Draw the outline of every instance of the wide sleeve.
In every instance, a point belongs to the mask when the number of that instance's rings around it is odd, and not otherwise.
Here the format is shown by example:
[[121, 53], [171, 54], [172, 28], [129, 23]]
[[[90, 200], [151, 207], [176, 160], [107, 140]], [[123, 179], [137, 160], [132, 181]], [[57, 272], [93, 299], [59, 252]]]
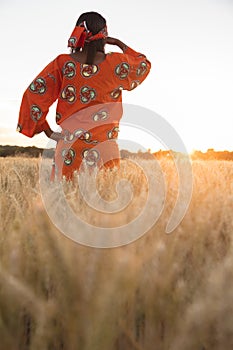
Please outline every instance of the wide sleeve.
[[124, 90], [131, 90], [135, 88], [141, 84], [145, 80], [149, 73], [151, 68], [151, 64], [144, 54], [134, 51], [131, 47], [127, 47], [123, 54], [119, 57], [121, 58], [121, 63], [117, 65], [115, 69], [115, 73], [117, 77], [119, 82]]
[[61, 88], [62, 80], [62, 73], [58, 63], [58, 58], [49, 63], [31, 83], [25, 92], [22, 99], [19, 115], [17, 131], [29, 137], [33, 137], [34, 135], [39, 133], [49, 128], [46, 118], [49, 108], [58, 97]]

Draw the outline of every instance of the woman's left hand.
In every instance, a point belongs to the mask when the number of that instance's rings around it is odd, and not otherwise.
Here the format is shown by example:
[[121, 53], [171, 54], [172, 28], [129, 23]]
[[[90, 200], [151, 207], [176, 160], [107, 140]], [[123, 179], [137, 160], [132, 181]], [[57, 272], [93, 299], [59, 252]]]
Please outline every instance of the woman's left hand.
[[50, 137], [51, 139], [58, 142], [59, 140], [63, 140], [64, 139], [64, 135], [62, 133], [58, 132], [53, 132]]
[[58, 132], [53, 132], [50, 128], [44, 131], [47, 137], [57, 142], [60, 140], [64, 139], [64, 135], [62, 133]]

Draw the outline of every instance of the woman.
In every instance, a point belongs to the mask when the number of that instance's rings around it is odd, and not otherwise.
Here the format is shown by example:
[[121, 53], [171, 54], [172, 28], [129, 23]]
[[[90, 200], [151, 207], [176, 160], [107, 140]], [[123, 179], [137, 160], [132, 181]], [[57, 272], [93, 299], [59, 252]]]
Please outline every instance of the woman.
[[[119, 165], [119, 152], [116, 140], [118, 133], [119, 122], [122, 116], [122, 90], [131, 90], [138, 86], [148, 75], [151, 65], [144, 55], [134, 51], [119, 40], [109, 37], [107, 33], [106, 20], [99, 14], [95, 12], [87, 12], [80, 16], [68, 42], [68, 47], [72, 48], [70, 54], [61, 54], [45, 67], [29, 86], [24, 94], [21, 105], [17, 130], [27, 136], [32, 137], [36, 134], [43, 132], [50, 138], [58, 142], [55, 153], [55, 167], [59, 179], [64, 175], [67, 179], [71, 179], [74, 171], [80, 169], [81, 164], [85, 163], [87, 167], [100, 166], [113, 167]], [[62, 133], [52, 132], [46, 120], [46, 116], [50, 107], [57, 99], [56, 122], [62, 128]], [[119, 47], [123, 53], [116, 52], [106, 54], [104, 50], [105, 44], [115, 45]]]

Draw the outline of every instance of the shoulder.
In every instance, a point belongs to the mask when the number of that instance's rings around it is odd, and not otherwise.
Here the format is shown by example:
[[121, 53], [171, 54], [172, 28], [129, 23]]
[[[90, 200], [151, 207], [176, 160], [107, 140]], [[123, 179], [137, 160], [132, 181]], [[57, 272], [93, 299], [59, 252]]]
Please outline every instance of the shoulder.
[[114, 64], [120, 63], [126, 61], [127, 61], [127, 55], [123, 53], [117, 52], [109, 52], [107, 53], [108, 59], [108, 60], [112, 62]]
[[63, 63], [69, 61], [73, 61], [70, 55], [68, 54], [61, 54], [57, 56], [54, 60], [55, 62], [59, 63]]
[[122, 52], [113, 52], [115, 51], [111, 52], [112, 51], [108, 52], [107, 51], [107, 55], [112, 58], [116, 58], [114, 59], [119, 58], [121, 58], [126, 55]]
[[69, 54], [60, 54], [55, 58], [58, 60], [65, 60], [71, 58]]
[[60, 66], [67, 62], [74, 62], [74, 61], [70, 55], [68, 54], [61, 54], [59, 55], [52, 60], [53, 63], [59, 66]]
[[75, 66], [75, 62], [71, 57], [69, 54], [60, 54], [51, 61], [50, 64], [52, 64], [52, 68], [55, 70], [57, 70], [61, 71], [66, 68], [66, 65], [70, 66], [69, 65], [71, 64], [74, 68]]

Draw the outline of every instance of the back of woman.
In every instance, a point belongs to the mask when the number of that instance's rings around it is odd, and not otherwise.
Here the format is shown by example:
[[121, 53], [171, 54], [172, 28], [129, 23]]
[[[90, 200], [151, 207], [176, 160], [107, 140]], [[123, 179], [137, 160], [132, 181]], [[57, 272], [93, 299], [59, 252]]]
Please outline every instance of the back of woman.
[[[150, 70], [151, 64], [144, 55], [133, 50], [119, 40], [108, 36], [105, 18], [95, 12], [83, 13], [79, 18], [68, 42], [71, 50], [70, 54], [62, 54], [57, 57], [42, 70], [25, 91], [21, 104], [18, 127], [18, 131], [29, 137], [44, 131], [47, 136], [57, 141], [55, 156], [56, 175], [60, 178], [64, 175], [68, 179], [72, 178], [74, 171], [79, 171], [82, 164], [91, 168], [98, 166], [112, 167], [119, 166], [119, 149], [116, 141], [119, 129], [119, 123], [122, 116], [122, 90], [133, 90], [145, 79]], [[46, 120], [49, 108], [57, 99], [56, 122], [62, 129], [61, 133], [53, 132], [50, 128]], [[105, 44], [118, 46], [123, 52], [104, 53]]]

